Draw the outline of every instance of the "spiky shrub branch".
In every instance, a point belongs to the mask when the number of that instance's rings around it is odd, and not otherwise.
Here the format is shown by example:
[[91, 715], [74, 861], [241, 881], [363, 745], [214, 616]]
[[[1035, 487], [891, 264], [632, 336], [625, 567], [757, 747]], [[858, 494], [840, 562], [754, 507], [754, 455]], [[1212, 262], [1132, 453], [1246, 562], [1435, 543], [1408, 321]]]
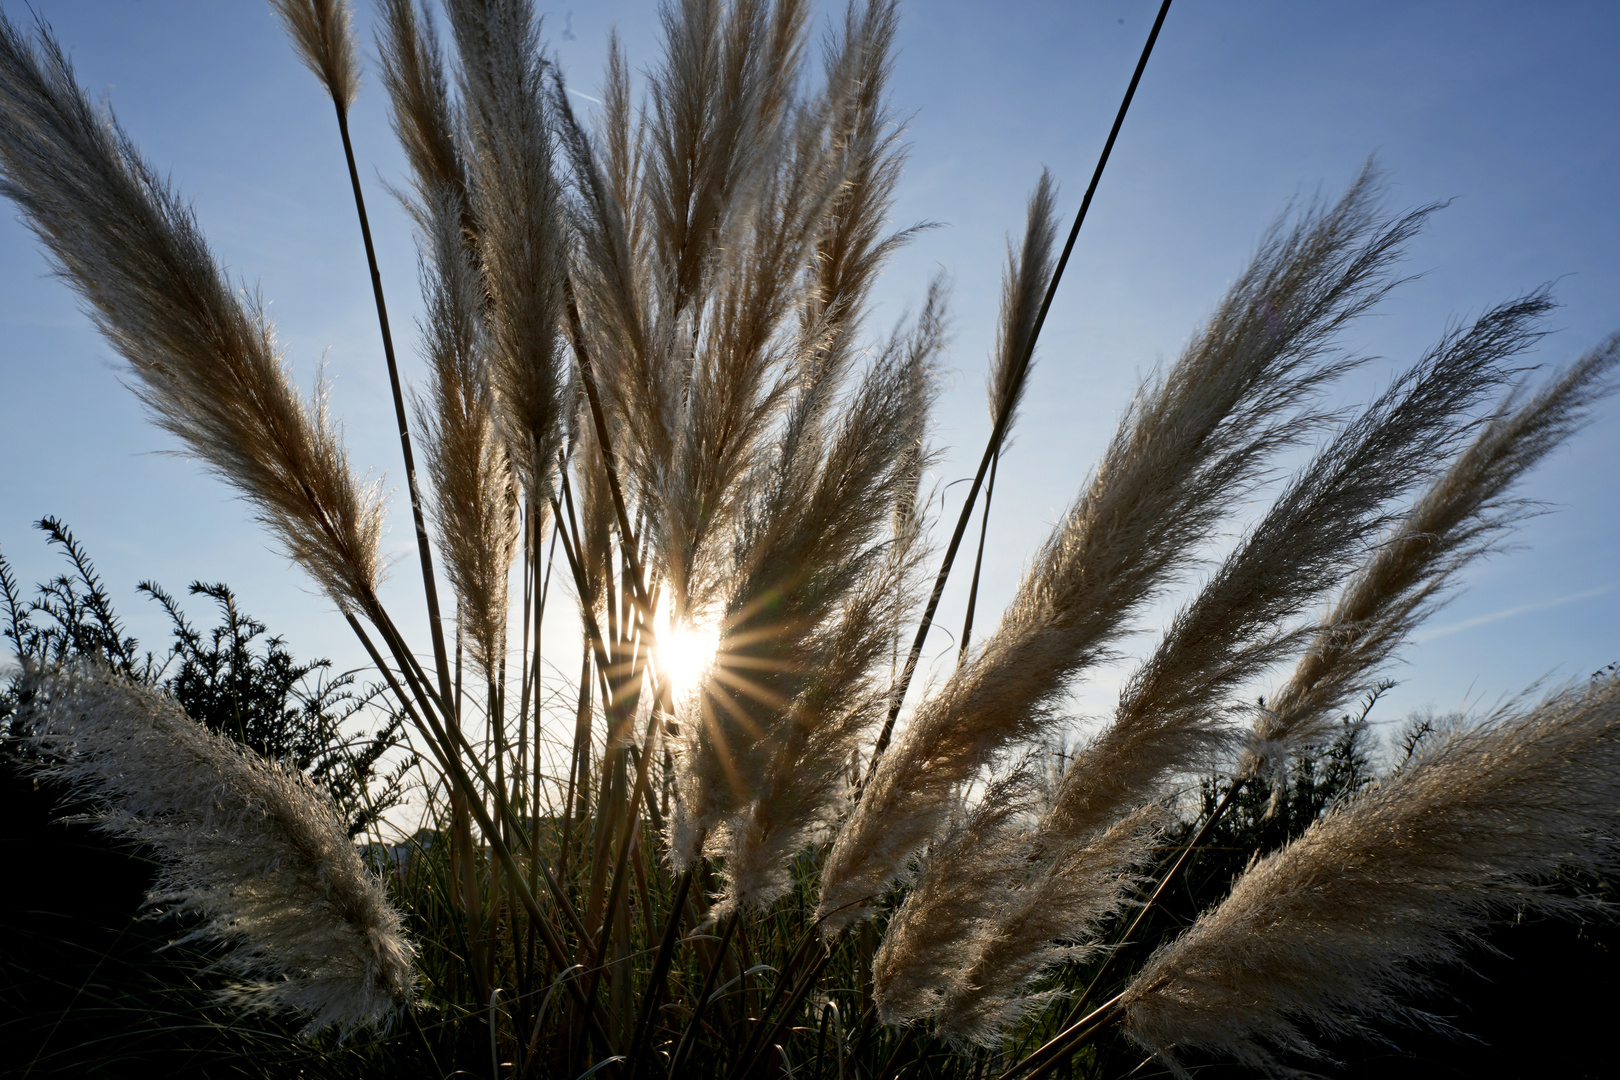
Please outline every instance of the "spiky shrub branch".
[[[423, 844], [391, 880], [424, 928], [419, 969], [442, 1020], [417, 1042], [463, 1063], [509, 1053], [518, 1073], [729, 1069], [736, 1080], [797, 1063], [903, 1067], [927, 1042], [875, 1026], [920, 1020], [959, 1048], [946, 1068], [981, 1068], [1048, 1022], [1054, 975], [1096, 953], [1100, 935], [1143, 888], [1179, 782], [1200, 769], [1255, 772], [1264, 758], [1308, 745], [1519, 512], [1509, 486], [1588, 416], [1620, 351], [1612, 342], [1552, 381], [1485, 412], [1549, 303], [1533, 293], [1448, 334], [1363, 412], [1328, 413], [1320, 393], [1355, 363], [1345, 333], [1393, 287], [1400, 252], [1434, 207], [1392, 214], [1371, 166], [1337, 199], [1283, 217], [1179, 359], [1144, 382], [1091, 479], [1035, 558], [1002, 622], [911, 715], [898, 740], [865, 777], [901, 695], [894, 682], [925, 569], [929, 418], [947, 323], [942, 289], [877, 347], [863, 350], [872, 281], [912, 229], [887, 230], [904, 151], [888, 89], [897, 14], [892, 0], [858, 0], [827, 35], [819, 80], [810, 79], [809, 8], [798, 0], [672, 0], [660, 10], [666, 50], [638, 106], [616, 42], [595, 126], [576, 118], [528, 0], [448, 0], [444, 42], [426, 8], [385, 0], [378, 15], [382, 82], [411, 172], [406, 204], [421, 240], [428, 378], [417, 406], [433, 520], [463, 647], [427, 672], [377, 596], [379, 504], [351, 473], [330, 423], [291, 392], [262, 319], [224, 284], [188, 212], [82, 93], [48, 33], [37, 49], [6, 23], [0, 39], [0, 163], [4, 186], [130, 366], [153, 415], [239, 491], [358, 631], [437, 769], [426, 786], [451, 842]], [[1246, 499], [1264, 494], [1270, 506], [1181, 607], [1104, 727], [1048, 786], [1031, 751], [1061, 730], [1064, 699], [1189, 573]], [[1177, 974], [1108, 1014], [1149, 1047], [1206, 1046], [1253, 1057], [1254, 1035], [1299, 1048], [1288, 1002], [1208, 1036], [1163, 996], [1209, 951], [1242, 950], [1230, 902], [1157, 962]], [[1025, 389], [1038, 301], [1053, 274], [1055, 187], [1042, 176], [1005, 287], [991, 409], [1009, 422]], [[345, 134], [357, 69], [345, 3], [277, 0], [296, 47], [333, 99]], [[570, 583], [582, 626], [577, 683], [541, 664], [539, 634], [553, 570]], [[1248, 688], [1292, 662], [1296, 675], [1244, 735]], [[669, 658], [682, 639], [709, 640], [703, 676], [682, 685]], [[1320, 450], [1274, 492], [1267, 485], [1286, 451], [1319, 436]], [[1561, 859], [1562, 827], [1521, 841], [1526, 858]], [[1324, 957], [1302, 950], [1291, 978], [1308, 981]], [[1322, 622], [1305, 613], [1337, 588], [1342, 598]], [[1233, 897], [1268, 889], [1264, 862]], [[1320, 829], [1356, 830], [1354, 808]], [[513, 607], [525, 613], [512, 667]]]
[[352, 837], [362, 833], [403, 800], [405, 780], [415, 764], [411, 757], [384, 762], [399, 745], [404, 719], [395, 714], [369, 736], [351, 731], [355, 721], [371, 713], [381, 697], [378, 686], [359, 688], [352, 673], [332, 673], [330, 660], [296, 661], [281, 636], [267, 637], [267, 627], [241, 609], [232, 590], [224, 584], [192, 582], [189, 593], [214, 599], [221, 616], [217, 626], [201, 629], [185, 614], [182, 603], [153, 581], [140, 582], [136, 590], [157, 603], [171, 622], [172, 642], [167, 651], [144, 650], [126, 628], [86, 548], [61, 521], [47, 517], [34, 524], [65, 557], [73, 570], [38, 584], [30, 596], [20, 588], [6, 556], [0, 552], [0, 603], [5, 607], [3, 638], [9, 642], [8, 672], [0, 682], [0, 761], [27, 761], [27, 752], [4, 742], [24, 701], [22, 671], [68, 666], [91, 660], [134, 682], [167, 690], [192, 719], [260, 753], [292, 765], [323, 786], [342, 812]]

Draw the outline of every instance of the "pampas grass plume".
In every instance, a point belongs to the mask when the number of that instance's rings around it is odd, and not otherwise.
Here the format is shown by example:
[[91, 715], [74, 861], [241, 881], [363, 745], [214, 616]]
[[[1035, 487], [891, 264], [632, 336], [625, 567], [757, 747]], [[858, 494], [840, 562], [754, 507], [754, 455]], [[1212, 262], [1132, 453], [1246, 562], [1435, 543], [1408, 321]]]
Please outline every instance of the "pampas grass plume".
[[[942, 1030], [987, 1039], [1024, 1007], [1028, 984], [1065, 952], [1055, 941], [1086, 941], [1089, 932], [1127, 899], [1124, 885], [1146, 848], [1150, 829], [1123, 825], [1155, 803], [1173, 777], [1216, 764], [1233, 735], [1229, 715], [1234, 690], [1296, 647], [1300, 635], [1285, 624], [1344, 575], [1351, 558], [1386, 520], [1385, 505], [1438, 468], [1469, 426], [1469, 407], [1505, 377], [1505, 362], [1539, 336], [1533, 328], [1550, 303], [1539, 293], [1495, 308], [1466, 330], [1450, 334], [1360, 416], [1350, 423], [1308, 464], [1172, 623], [1158, 649], [1128, 682], [1112, 724], [1074, 757], [1035, 836], [1033, 862], [1042, 869], [969, 939], [944, 950], [972, 956], [938, 1020]], [[959, 885], [988, 899], [995, 890], [966, 884], [985, 873], [970, 866]]]
[[447, 190], [457, 193], [466, 212], [466, 166], [456, 142], [453, 109], [437, 35], [431, 18], [419, 18], [413, 0], [381, 0], [377, 43], [381, 64], [381, 80], [390, 100], [392, 125], [410, 164], [421, 206], [415, 208], [418, 215]]
[[483, 288], [462, 234], [463, 207], [453, 190], [447, 189], [423, 214], [424, 245], [432, 254], [424, 260], [424, 292], [428, 302], [422, 330], [428, 362], [428, 393], [416, 401], [418, 425], [423, 432], [424, 457], [434, 484], [432, 510], [440, 532], [447, 573], [457, 596], [459, 622], [467, 634], [471, 653], [486, 676], [493, 676], [504, 656], [508, 599], [508, 576], [518, 537], [518, 491], [496, 427], [493, 394], [485, 364], [488, 339], [482, 310]]
[[1413, 506], [1341, 592], [1285, 686], [1258, 712], [1244, 772], [1274, 765], [1296, 749], [1323, 741], [1346, 702], [1368, 690], [1377, 673], [1424, 618], [1443, 602], [1459, 569], [1498, 546], [1502, 533], [1535, 509], [1534, 505], [1506, 498], [1514, 483], [1588, 421], [1594, 403], [1614, 390], [1612, 372], [1620, 360], [1620, 336], [1615, 334], [1530, 394], [1514, 392]]
[[882, 758], [828, 857], [819, 912], [831, 931], [868, 914], [871, 902], [944, 824], [957, 793], [1017, 742], [1036, 739], [1049, 731], [1055, 705], [1078, 673], [1106, 658], [1137, 612], [1173, 578], [1275, 451], [1296, 441], [1320, 419], [1299, 408], [1347, 363], [1333, 353], [1333, 335], [1391, 288], [1389, 271], [1403, 244], [1419, 227], [1426, 209], [1389, 220], [1378, 212], [1379, 183], [1369, 167], [1335, 206], [1309, 209], [1293, 226], [1274, 230], [1208, 324], [1171, 369], [1141, 392], [1119, 427], [1090, 484], [1037, 555], [1000, 625], [978, 654], [962, 663], [939, 693], [921, 705], [893, 749]]
[[1028, 204], [1025, 236], [1016, 254], [1010, 250], [1003, 282], [997, 346], [987, 378], [987, 392], [993, 419], [1004, 414], [1015, 414], [1028, 382], [1030, 367], [1021, 367], [1024, 356], [1029, 350], [1036, 319], [1056, 262], [1052, 251], [1057, 238], [1056, 205], [1057, 188], [1048, 170], [1043, 170]]
[[306, 1036], [333, 1025], [343, 1030], [384, 1022], [413, 1001], [413, 949], [381, 883], [366, 870], [330, 798], [298, 770], [260, 756], [191, 720], [168, 694], [130, 682], [101, 667], [86, 665], [54, 673], [30, 672], [27, 685], [33, 700], [24, 720], [43, 756], [40, 771], [97, 805], [96, 827], [152, 852], [160, 874], [147, 900], [163, 913], [195, 922], [185, 938], [221, 942], [229, 949], [221, 964], [242, 979], [224, 994], [250, 1010], [292, 1011], [307, 1017]]
[[453, 0], [446, 8], [462, 63], [461, 97], [466, 117], [472, 213], [479, 225], [479, 253], [490, 318], [490, 374], [496, 394], [496, 412], [513, 467], [531, 503], [544, 505], [552, 494], [567, 409], [561, 334], [567, 260], [566, 241], [554, 164], [537, 15], [527, 0]]
[[329, 421], [319, 391], [311, 407], [293, 390], [262, 311], [242, 301], [219, 269], [190, 211], [139, 155], [113, 119], [91, 107], [60, 47], [43, 27], [37, 51], [4, 16], [0, 16], [0, 193], [14, 201], [103, 334], [129, 364], [134, 390], [158, 422], [239, 492], [290, 554], [342, 608], [373, 613], [381, 570], [379, 550], [383, 514], [379, 494], [352, 475], [338, 431]]
[[352, 33], [352, 13], [346, 0], [270, 0], [271, 6], [281, 18], [301, 60], [320, 80], [340, 112], [347, 113], [358, 93], [360, 80], [360, 71]]
[[1152, 958], [1123, 994], [1124, 1030], [1137, 1043], [1163, 1056], [1196, 1048], [1274, 1069], [1277, 1050], [1320, 1056], [1306, 1028], [1332, 1035], [1365, 1035], [1370, 1021], [1437, 1022], [1401, 1000], [1433, 987], [1428, 970], [1459, 958], [1473, 934], [1503, 914], [1522, 909], [1572, 913], [1583, 903], [1545, 885], [1557, 870], [1613, 871], [1615, 809], [1620, 803], [1620, 677], [1607, 673], [1583, 688], [1560, 692], [1527, 713], [1474, 726], [1460, 724], [1385, 782], [1316, 822], [1299, 839], [1251, 867], [1224, 902]]

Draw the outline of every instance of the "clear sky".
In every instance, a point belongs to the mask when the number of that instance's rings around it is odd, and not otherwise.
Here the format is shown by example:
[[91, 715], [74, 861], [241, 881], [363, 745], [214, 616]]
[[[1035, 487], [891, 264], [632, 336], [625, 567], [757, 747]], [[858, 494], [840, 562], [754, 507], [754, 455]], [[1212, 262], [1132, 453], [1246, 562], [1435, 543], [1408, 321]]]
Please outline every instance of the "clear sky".
[[[1029, 556], [1080, 487], [1141, 374], [1174, 357], [1290, 197], [1338, 193], [1370, 153], [1389, 171], [1395, 206], [1454, 200], [1411, 247], [1407, 270], [1423, 275], [1351, 331], [1348, 342], [1380, 357], [1348, 391], [1366, 395], [1458, 318], [1549, 281], [1562, 304], [1534, 361], [1563, 363], [1620, 326], [1620, 64], [1620, 6], [1599, 2], [1178, 0], [1170, 15], [1048, 323], [1015, 444], [1002, 462], [978, 624], [987, 630]], [[72, 55], [83, 83], [108, 100], [146, 154], [192, 201], [222, 263], [267, 300], [300, 385], [311, 386], [322, 363], [357, 466], [375, 468], [395, 492], [390, 547], [398, 557], [388, 599], [402, 626], [423, 621], [386, 379], [341, 152], [328, 101], [290, 52], [266, 4], [240, 0], [33, 0]], [[1157, 5], [1146, 0], [913, 0], [905, 5], [893, 99], [910, 120], [911, 164], [899, 195], [895, 223], [943, 222], [897, 257], [882, 287], [874, 332], [915, 306], [936, 267], [954, 280], [953, 343], [939, 421], [941, 485], [971, 474], [989, 429], [981, 387], [1007, 233], [1021, 226], [1024, 200], [1043, 164], [1062, 182], [1062, 214], [1073, 214]], [[299, 654], [358, 664], [360, 653], [327, 603], [268, 544], [239, 501], [144, 420], [110, 349], [97, 338], [24, 229], [7, 213], [0, 222], [0, 545], [26, 583], [61, 570], [29, 523], [45, 513], [64, 518], [88, 546], [132, 628], [151, 647], [167, 641], [162, 618], [133, 588], [148, 577], [179, 593], [191, 580], [224, 581]], [[1575, 678], [1620, 657], [1620, 400], [1524, 488], [1550, 511], [1519, 533], [1520, 549], [1474, 569], [1465, 590], [1409, 648], [1382, 717], [1494, 700], [1544, 677]], [[415, 371], [416, 264], [408, 224], [384, 186], [403, 179], [376, 81], [369, 78], [352, 119], [402, 359]], [[656, 59], [655, 6], [647, 0], [545, 3], [547, 35], [576, 92], [595, 96], [608, 28], [616, 24], [638, 70]], [[1107, 708], [1111, 674], [1077, 698], [1080, 712]], [[959, 626], [963, 574], [941, 617], [948, 630]], [[32, 19], [20, 0], [0, 0], [14, 21]], [[950, 521], [965, 484], [946, 494]]]

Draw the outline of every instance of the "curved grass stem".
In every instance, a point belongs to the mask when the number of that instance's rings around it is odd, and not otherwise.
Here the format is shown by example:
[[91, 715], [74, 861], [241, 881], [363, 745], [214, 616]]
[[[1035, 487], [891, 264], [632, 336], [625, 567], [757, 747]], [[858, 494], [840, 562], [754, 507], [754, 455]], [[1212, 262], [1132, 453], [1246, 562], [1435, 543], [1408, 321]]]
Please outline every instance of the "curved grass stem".
[[452, 699], [448, 656], [429, 540], [418, 481], [403, 394], [381, 278], [349, 129], [347, 110], [342, 103], [333, 99], [369, 270], [399, 432], [421, 568], [436, 668], [442, 697], [447, 701]]
[[[870, 776], [889, 745], [897, 719], [913, 677], [947, 581], [979, 495], [994, 460], [1004, 442], [1012, 417], [1012, 411], [1003, 407], [998, 416], [951, 537], [902, 672], [891, 693], [887, 714], [865, 776]], [[1049, 283], [1025, 347], [1011, 380], [1016, 387], [1026, 379], [1032, 356], [1057, 289], [1115, 143], [1172, 1], [1163, 0], [1131, 79]], [[1012, 392], [1006, 399], [1015, 401], [1019, 395]], [[865, 785], [857, 784], [857, 792]]]

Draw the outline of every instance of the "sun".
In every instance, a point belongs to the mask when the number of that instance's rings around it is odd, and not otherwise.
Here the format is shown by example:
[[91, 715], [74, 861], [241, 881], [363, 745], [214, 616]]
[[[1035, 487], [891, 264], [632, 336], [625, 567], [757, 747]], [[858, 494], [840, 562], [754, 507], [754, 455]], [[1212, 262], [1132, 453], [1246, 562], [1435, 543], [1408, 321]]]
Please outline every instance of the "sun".
[[659, 667], [662, 674], [669, 679], [673, 693], [678, 698], [688, 696], [700, 686], [714, 658], [719, 642], [719, 628], [711, 625], [683, 625], [666, 629], [660, 636], [658, 644]]

